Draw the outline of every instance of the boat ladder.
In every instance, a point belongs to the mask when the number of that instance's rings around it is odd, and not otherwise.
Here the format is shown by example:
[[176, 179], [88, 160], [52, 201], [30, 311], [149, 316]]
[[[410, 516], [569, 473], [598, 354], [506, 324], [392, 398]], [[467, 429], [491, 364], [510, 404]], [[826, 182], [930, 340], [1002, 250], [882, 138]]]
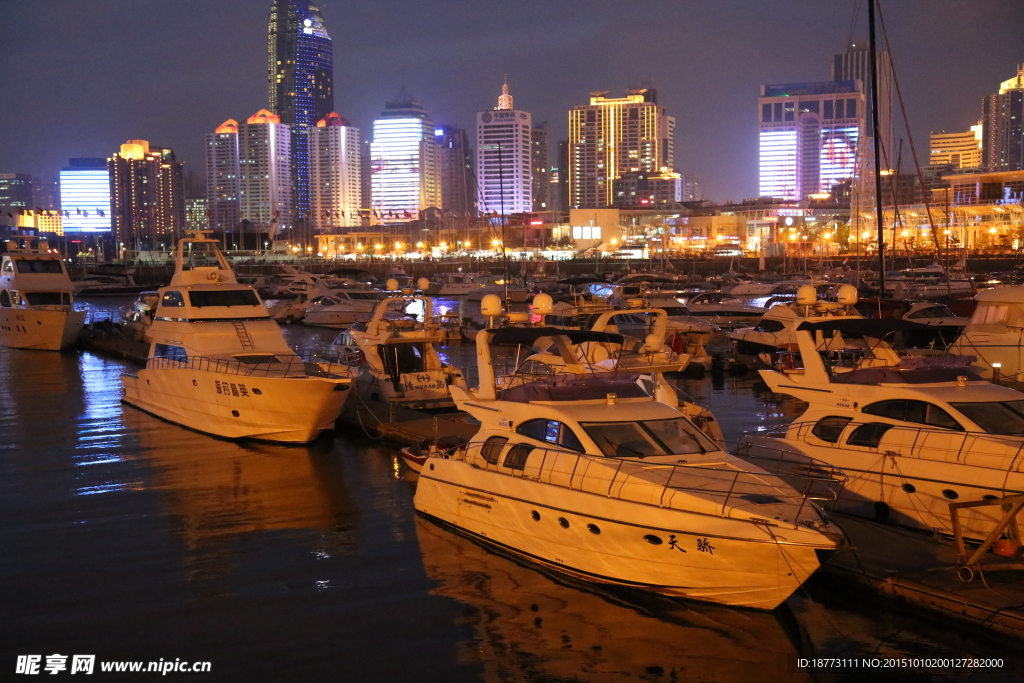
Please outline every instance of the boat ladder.
[[254, 345], [250, 336], [243, 322], [237, 320], [232, 321], [242, 348], [244, 350], [254, 350]]

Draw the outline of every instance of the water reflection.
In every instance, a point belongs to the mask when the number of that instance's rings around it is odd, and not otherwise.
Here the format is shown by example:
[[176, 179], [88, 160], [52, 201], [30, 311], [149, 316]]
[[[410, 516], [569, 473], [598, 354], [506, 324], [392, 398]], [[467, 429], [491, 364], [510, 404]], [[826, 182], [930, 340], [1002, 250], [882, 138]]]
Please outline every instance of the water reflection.
[[569, 585], [486, 549], [431, 522], [417, 518], [416, 529], [427, 575], [439, 584], [432, 592], [450, 597], [473, 607], [468, 621], [474, 639], [463, 648], [463, 658], [482, 663], [485, 681], [581, 680], [726, 681], [810, 680], [795, 667], [796, 650], [773, 614], [734, 610], [713, 606]]

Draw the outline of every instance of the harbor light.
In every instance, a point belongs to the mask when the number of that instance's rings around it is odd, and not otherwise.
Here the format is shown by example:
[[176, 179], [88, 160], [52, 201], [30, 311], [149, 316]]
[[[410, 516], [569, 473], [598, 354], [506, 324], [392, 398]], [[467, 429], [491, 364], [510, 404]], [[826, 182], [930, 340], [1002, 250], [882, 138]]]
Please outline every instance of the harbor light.
[[425, 245], [424, 246], [424, 242], [420, 241], [421, 242], [417, 242], [416, 247], [419, 249], [423, 249]]
[[870, 231], [865, 231], [861, 234], [862, 239], [867, 239], [871, 238], [872, 234]]
[[501, 245], [501, 241], [497, 239], [493, 239], [495, 240], [492, 240], [492, 246], [496, 248], [500, 246]]

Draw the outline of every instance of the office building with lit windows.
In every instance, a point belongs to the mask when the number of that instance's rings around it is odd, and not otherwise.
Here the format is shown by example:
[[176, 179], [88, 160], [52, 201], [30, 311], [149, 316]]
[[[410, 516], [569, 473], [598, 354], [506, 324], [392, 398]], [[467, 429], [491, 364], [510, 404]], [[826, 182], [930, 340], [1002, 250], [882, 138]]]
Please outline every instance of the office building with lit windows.
[[111, 205], [111, 183], [107, 160], [100, 158], [71, 158], [68, 165], [60, 173], [60, 193], [61, 209], [64, 214], [63, 227], [64, 233], [109, 233], [112, 228]]
[[228, 119], [205, 138], [206, 150], [206, 191], [207, 209], [209, 213], [209, 227], [219, 232], [236, 229], [240, 222], [240, 178], [239, 155], [238, 122], [232, 119]]
[[332, 113], [317, 122], [309, 131], [310, 177], [310, 211], [308, 217], [315, 229], [322, 230], [359, 226], [362, 203], [360, 145], [360, 131], [337, 113]]
[[333, 68], [333, 46], [318, 7], [307, 0], [274, 0], [269, 15], [269, 110], [280, 118], [280, 123], [290, 127], [291, 137], [293, 207], [299, 216], [305, 215], [309, 207], [309, 184], [308, 131], [317, 121], [334, 112]]
[[435, 129], [435, 140], [440, 148], [442, 199], [442, 209], [455, 217], [471, 217], [476, 215], [476, 183], [473, 171], [473, 152], [465, 129], [450, 125], [438, 125]]
[[373, 140], [371, 144], [371, 162], [372, 208], [376, 216], [386, 221], [417, 219], [421, 210], [432, 207], [440, 209], [442, 202], [440, 148], [435, 137], [435, 127], [425, 109], [403, 88], [394, 99], [385, 104], [385, 110], [373, 123]]
[[984, 166], [990, 172], [1015, 171], [1024, 170], [1024, 64], [1019, 64], [1016, 76], [1001, 83], [999, 92], [985, 97], [983, 101], [982, 121]]
[[859, 173], [860, 144], [866, 130], [865, 101], [862, 85], [856, 81], [830, 81], [826, 82], [762, 86], [758, 102], [759, 124], [759, 196], [792, 200], [801, 200], [813, 194], [826, 193], [835, 185]]
[[983, 127], [981, 122], [967, 131], [956, 133], [947, 133], [943, 131], [931, 131], [930, 136], [929, 166], [949, 165], [954, 169], [981, 167], [983, 159], [982, 141], [983, 137], [982, 132]]
[[[892, 114], [893, 110], [893, 76], [891, 58], [888, 52], [879, 49], [876, 53], [875, 63], [877, 68], [879, 127], [879, 139], [883, 152], [883, 168], [895, 168], [897, 150], [894, 143]], [[853, 43], [846, 52], [832, 56], [832, 80], [836, 82], [847, 81], [856, 81], [860, 83], [867, 107], [871, 107], [871, 62], [869, 46], [865, 43]], [[870, 124], [866, 129], [864, 134], [867, 139], [872, 136]], [[870, 123], [870, 115], [865, 115], [866, 120]]]
[[532, 119], [530, 113], [515, 109], [513, 99], [508, 90], [508, 84], [504, 83], [496, 106], [492, 111], [478, 112], [476, 117], [477, 135], [477, 203], [481, 212], [493, 215], [494, 211], [501, 215], [533, 211], [531, 157], [531, 139]]
[[146, 140], [129, 140], [107, 160], [110, 182], [110, 199], [115, 239], [130, 249], [150, 248], [155, 250], [172, 244], [181, 236], [185, 226], [184, 179], [183, 164], [177, 161], [172, 150], [153, 146]]
[[552, 203], [552, 188], [551, 167], [549, 157], [548, 129], [545, 121], [534, 126], [531, 132], [532, 198], [534, 212], [550, 211], [555, 209]]
[[289, 126], [281, 123], [279, 117], [264, 109], [259, 111], [238, 126], [240, 210], [240, 221], [247, 221], [258, 231], [272, 233], [293, 226], [291, 157], [290, 152], [291, 135]]
[[674, 167], [674, 135], [675, 121], [657, 101], [657, 91], [649, 88], [628, 90], [624, 98], [606, 98], [607, 91], [590, 92], [589, 104], [576, 106], [569, 111], [568, 192], [570, 208], [593, 208], [614, 205], [614, 181], [626, 173], [672, 171]]

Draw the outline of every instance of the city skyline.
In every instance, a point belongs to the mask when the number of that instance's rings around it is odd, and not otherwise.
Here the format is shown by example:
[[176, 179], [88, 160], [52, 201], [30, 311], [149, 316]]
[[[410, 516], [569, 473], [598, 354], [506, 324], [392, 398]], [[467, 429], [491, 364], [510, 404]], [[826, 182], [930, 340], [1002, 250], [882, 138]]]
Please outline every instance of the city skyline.
[[[494, 82], [506, 75], [521, 107], [550, 124], [552, 157], [558, 141], [567, 135], [567, 110], [587, 101], [590, 90], [620, 92], [647, 79], [677, 123], [676, 170], [702, 179], [709, 199], [738, 201], [757, 194], [757, 124], [751, 112], [761, 84], [828, 80], [828, 61], [866, 34], [864, 3], [853, 0], [816, 8], [792, 1], [768, 8], [743, 0], [687, 8], [656, 1], [637, 14], [612, 3], [595, 3], [584, 17], [567, 4], [527, 3], [515, 16], [457, 1], [427, 8], [396, 0], [365, 7], [320, 6], [327, 26], [345, 27], [345, 40], [335, 46], [335, 109], [366, 134], [382, 104], [403, 84], [418, 96], [437, 123], [471, 128], [474, 114], [492, 103]], [[49, 181], [71, 157], [109, 156], [124, 139], [147, 139], [174, 149], [187, 168], [203, 172], [205, 135], [228, 117], [258, 109], [266, 99], [266, 1], [221, 0], [197, 12], [179, 3], [155, 3], [141, 12], [124, 13], [115, 2], [96, 2], [83, 9], [65, 2], [44, 1], [0, 8], [0, 19], [17, 28], [8, 47], [3, 88], [19, 106], [5, 112], [5, 144], [0, 147], [0, 172], [29, 173]], [[882, 6], [919, 156], [925, 164], [930, 130], [965, 130], [978, 121], [983, 97], [994, 92], [1023, 59], [1015, 30], [1024, 20], [1024, 7], [1011, 0], [981, 0], [965, 12], [962, 3], [943, 0]], [[621, 38], [642, 30], [660, 49], [642, 49]], [[455, 15], [459, 31], [445, 25]]]

